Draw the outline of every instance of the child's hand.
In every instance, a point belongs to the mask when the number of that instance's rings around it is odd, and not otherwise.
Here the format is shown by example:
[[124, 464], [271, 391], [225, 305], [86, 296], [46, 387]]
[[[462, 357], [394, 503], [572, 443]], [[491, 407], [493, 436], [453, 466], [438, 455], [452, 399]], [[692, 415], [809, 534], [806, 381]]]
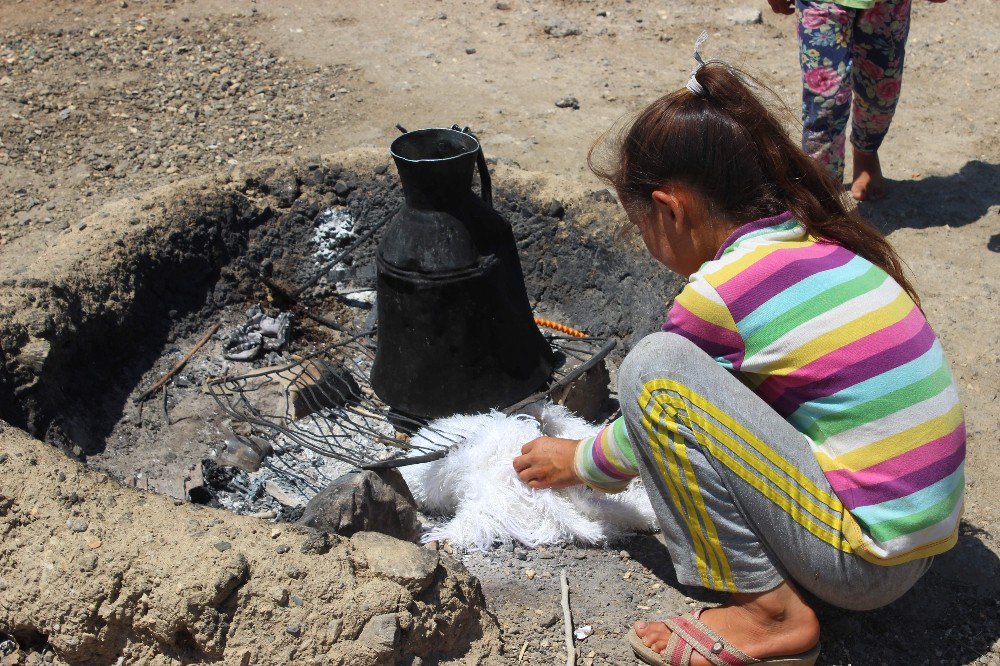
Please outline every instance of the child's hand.
[[[795, 9], [794, 0], [768, 0], [770, 6], [773, 12], [778, 14], [791, 15], [795, 13]], [[945, 0], [936, 0], [940, 2]]]
[[560, 489], [581, 483], [574, 470], [574, 458], [579, 441], [575, 440], [546, 437], [540, 437], [522, 446], [522, 455], [514, 459], [513, 465], [521, 481], [534, 489], [541, 489], [545, 488]]

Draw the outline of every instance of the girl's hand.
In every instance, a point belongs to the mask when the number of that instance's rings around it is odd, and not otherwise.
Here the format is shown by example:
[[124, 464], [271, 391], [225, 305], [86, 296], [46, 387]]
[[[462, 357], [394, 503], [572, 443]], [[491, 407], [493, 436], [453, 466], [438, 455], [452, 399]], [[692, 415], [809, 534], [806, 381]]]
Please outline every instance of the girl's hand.
[[540, 437], [522, 446], [522, 455], [514, 459], [513, 465], [521, 481], [534, 489], [559, 489], [582, 483], [574, 471], [574, 460], [578, 440], [544, 437]]
[[[791, 15], [795, 13], [795, 9], [794, 0], [768, 0], [770, 6], [773, 12], [778, 14]], [[934, 1], [938, 1], [942, 2], [945, 0], [931, 0]]]

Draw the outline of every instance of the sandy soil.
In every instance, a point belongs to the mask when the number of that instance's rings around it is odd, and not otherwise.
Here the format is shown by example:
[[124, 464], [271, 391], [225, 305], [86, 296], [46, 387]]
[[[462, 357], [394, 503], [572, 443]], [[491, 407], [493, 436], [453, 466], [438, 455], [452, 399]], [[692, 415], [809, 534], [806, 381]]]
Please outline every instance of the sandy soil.
[[[0, 1], [0, 284], [19, 275], [38, 253], [106, 202], [188, 176], [214, 173], [263, 156], [319, 153], [362, 145], [385, 147], [399, 123], [407, 127], [467, 124], [480, 136], [489, 155], [598, 186], [585, 169], [586, 151], [596, 137], [624, 114], [683, 84], [691, 65], [690, 46], [703, 27], [713, 34], [704, 52], [744, 64], [765, 76], [793, 108], [799, 96], [794, 23], [764, 11], [762, 25], [733, 25], [726, 14], [745, 3], [710, 0], [698, 3], [573, 1], [435, 2], [173, 1]], [[916, 0], [902, 103], [881, 158], [893, 189], [889, 200], [863, 208], [906, 258], [930, 320], [943, 341], [965, 401], [969, 430], [968, 499], [965, 535], [916, 590], [881, 614], [848, 614], [825, 608], [824, 663], [1000, 663], [1000, 624], [997, 604], [1000, 543], [1000, 454], [997, 449], [1000, 346], [997, 299], [1000, 285], [1000, 95], [995, 86], [1000, 4], [981, 0], [935, 5]], [[628, 663], [619, 635], [625, 623], [639, 615], [682, 610], [688, 603], [669, 584], [669, 567], [650, 538], [625, 546], [626, 552], [571, 549], [548, 558], [536, 553], [468, 557], [467, 564], [478, 575], [516, 653], [528, 641], [523, 663], [552, 663], [559, 658], [559, 624], [544, 628], [556, 600], [552, 575], [563, 565], [571, 568], [579, 617], [598, 631], [580, 647], [596, 663]], [[651, 572], [666, 578], [650, 604]], [[566, 95], [578, 99], [580, 110], [554, 106]], [[538, 577], [529, 581], [523, 570], [535, 560]]]

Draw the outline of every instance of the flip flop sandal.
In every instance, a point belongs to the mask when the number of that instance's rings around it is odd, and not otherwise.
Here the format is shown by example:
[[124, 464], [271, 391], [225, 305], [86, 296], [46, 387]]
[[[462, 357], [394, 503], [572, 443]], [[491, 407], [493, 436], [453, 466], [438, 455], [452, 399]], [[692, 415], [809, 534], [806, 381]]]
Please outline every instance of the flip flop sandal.
[[628, 640], [636, 656], [642, 661], [653, 666], [690, 666], [693, 651], [699, 653], [716, 666], [748, 666], [752, 664], [765, 664], [769, 666], [814, 666], [820, 651], [819, 643], [809, 651], [796, 655], [775, 657], [760, 660], [753, 658], [731, 645], [699, 619], [704, 608], [694, 612], [663, 621], [672, 632], [664, 653], [658, 653], [645, 645], [635, 632], [634, 628], [629, 632]]

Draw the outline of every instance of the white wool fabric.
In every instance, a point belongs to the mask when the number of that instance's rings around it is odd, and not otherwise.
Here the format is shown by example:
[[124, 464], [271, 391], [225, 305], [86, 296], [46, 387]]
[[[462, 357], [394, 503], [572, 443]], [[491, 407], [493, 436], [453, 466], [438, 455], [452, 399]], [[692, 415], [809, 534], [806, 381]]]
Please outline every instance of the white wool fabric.
[[524, 444], [540, 436], [578, 439], [596, 435], [599, 427], [588, 423], [560, 405], [545, 404], [531, 407], [524, 413], [509, 416], [495, 411], [487, 414], [454, 416], [434, 421], [415, 435], [414, 444], [451, 449], [441, 460], [400, 468], [417, 503], [424, 512], [443, 516], [448, 519], [425, 534], [422, 540], [447, 540], [459, 548], [486, 550], [498, 544], [507, 545], [514, 541], [530, 547], [574, 542], [591, 545], [604, 544], [618, 540], [631, 533], [656, 531], [656, 519], [641, 481], [633, 481], [624, 492], [611, 495], [594, 491], [583, 485], [561, 490], [534, 490], [525, 485], [517, 476], [512, 464]]

